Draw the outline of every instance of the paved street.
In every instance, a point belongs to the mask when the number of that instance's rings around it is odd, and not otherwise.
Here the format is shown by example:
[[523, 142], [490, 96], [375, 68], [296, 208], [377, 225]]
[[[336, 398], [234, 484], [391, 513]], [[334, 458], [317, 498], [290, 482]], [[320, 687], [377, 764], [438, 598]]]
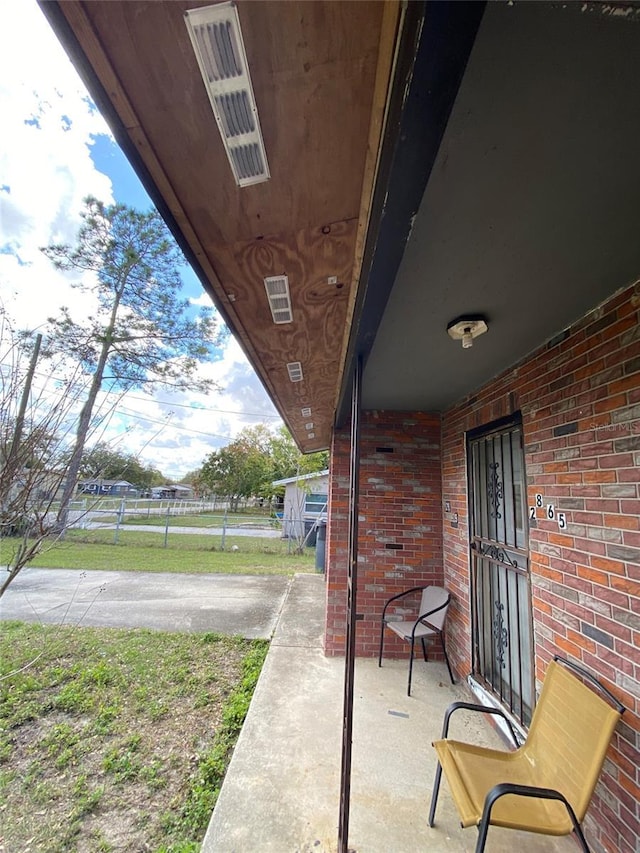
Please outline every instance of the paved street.
[[227, 634], [236, 634], [249, 638], [269, 638], [273, 632], [291, 581], [289, 576], [230, 575], [216, 574], [202, 575], [134, 572], [92, 571], [25, 568], [0, 600], [0, 618], [54, 624], [80, 624], [86, 626], [117, 627], [145, 627], [162, 630], [196, 632], [215, 631]]

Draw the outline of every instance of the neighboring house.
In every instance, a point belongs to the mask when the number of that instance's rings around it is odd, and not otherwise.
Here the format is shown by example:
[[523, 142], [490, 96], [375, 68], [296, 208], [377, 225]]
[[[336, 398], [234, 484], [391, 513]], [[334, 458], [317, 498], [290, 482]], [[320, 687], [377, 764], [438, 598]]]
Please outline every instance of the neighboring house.
[[241, 88], [254, 98], [263, 133], [221, 138], [211, 103], [236, 103], [203, 79], [183, 17], [187, 3], [162, 0], [144, 5], [104, 2], [50, 3], [41, 6], [81, 71], [151, 195], [304, 453], [331, 448], [327, 548], [325, 653], [374, 655], [382, 601], [407, 586], [445, 584], [454, 596], [446, 632], [453, 667], [487, 702], [501, 705], [526, 727], [550, 658], [558, 652], [587, 665], [629, 708], [613, 739], [586, 825], [596, 850], [636, 853], [640, 844], [640, 338], [640, 113], [636, 81], [640, 79], [639, 6], [627, 3], [335, 2], [331, 0], [219, 4], [204, 13], [236, 31], [238, 14], [253, 85], [238, 77]]
[[171, 484], [159, 486], [151, 488], [151, 497], [156, 498], [176, 500], [191, 500], [194, 496], [194, 489], [190, 486]]
[[[59, 498], [63, 488], [66, 470], [57, 471], [49, 469], [24, 467], [15, 473], [5, 495], [7, 505], [17, 499], [22, 506], [31, 506], [45, 508], [51, 502]], [[4, 471], [5, 477], [8, 472]]]
[[329, 477], [329, 470], [277, 480], [272, 483], [273, 487], [284, 487], [283, 518], [283, 535], [288, 538], [300, 539], [306, 535], [311, 527], [321, 520], [326, 521], [327, 513]]
[[134, 485], [127, 481], [123, 480], [113, 480], [97, 478], [98, 479], [87, 479], [78, 481], [76, 489], [76, 493], [80, 495], [107, 496], [115, 496], [119, 497], [134, 496], [138, 496], [138, 490]]

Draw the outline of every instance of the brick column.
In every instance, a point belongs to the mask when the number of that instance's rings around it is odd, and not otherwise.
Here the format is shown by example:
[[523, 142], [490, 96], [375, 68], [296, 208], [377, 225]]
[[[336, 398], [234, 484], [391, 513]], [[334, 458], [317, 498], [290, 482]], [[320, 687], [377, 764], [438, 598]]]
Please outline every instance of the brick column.
[[[378, 651], [380, 614], [385, 600], [396, 593], [413, 586], [442, 583], [442, 509], [440, 451], [440, 419], [437, 414], [374, 411], [363, 413], [361, 441], [358, 590], [357, 610], [364, 618], [358, 623], [356, 654], [373, 657]], [[349, 486], [349, 431], [344, 429], [333, 436], [329, 507], [330, 519], [327, 547], [327, 614], [325, 649], [327, 654], [343, 654], [345, 642], [348, 510]], [[389, 634], [385, 644], [385, 653], [407, 655], [408, 647]]]

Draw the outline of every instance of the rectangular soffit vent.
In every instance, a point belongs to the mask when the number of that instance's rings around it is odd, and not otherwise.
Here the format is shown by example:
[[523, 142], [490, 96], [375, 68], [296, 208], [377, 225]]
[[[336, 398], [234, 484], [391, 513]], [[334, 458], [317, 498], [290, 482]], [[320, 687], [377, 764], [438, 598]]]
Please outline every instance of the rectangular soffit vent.
[[303, 377], [302, 366], [300, 362], [294, 362], [286, 364], [290, 380], [293, 382], [297, 382], [302, 381]]
[[270, 175], [236, 7], [233, 2], [224, 2], [217, 5], [186, 11], [185, 19], [193, 47], [230, 164], [237, 184], [242, 187], [268, 180]]
[[274, 324], [292, 323], [293, 319], [288, 279], [285, 274], [280, 276], [266, 277], [264, 283]]

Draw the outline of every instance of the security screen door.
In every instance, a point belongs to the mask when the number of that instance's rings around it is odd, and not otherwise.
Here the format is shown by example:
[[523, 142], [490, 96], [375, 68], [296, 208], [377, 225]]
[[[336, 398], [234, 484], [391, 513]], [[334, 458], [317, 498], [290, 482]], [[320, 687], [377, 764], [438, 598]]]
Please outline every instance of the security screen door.
[[477, 430], [468, 435], [471, 568], [472, 572], [473, 656], [474, 675], [523, 725], [528, 726], [535, 702], [534, 689], [533, 652], [525, 475], [521, 422], [517, 418], [485, 431]]

